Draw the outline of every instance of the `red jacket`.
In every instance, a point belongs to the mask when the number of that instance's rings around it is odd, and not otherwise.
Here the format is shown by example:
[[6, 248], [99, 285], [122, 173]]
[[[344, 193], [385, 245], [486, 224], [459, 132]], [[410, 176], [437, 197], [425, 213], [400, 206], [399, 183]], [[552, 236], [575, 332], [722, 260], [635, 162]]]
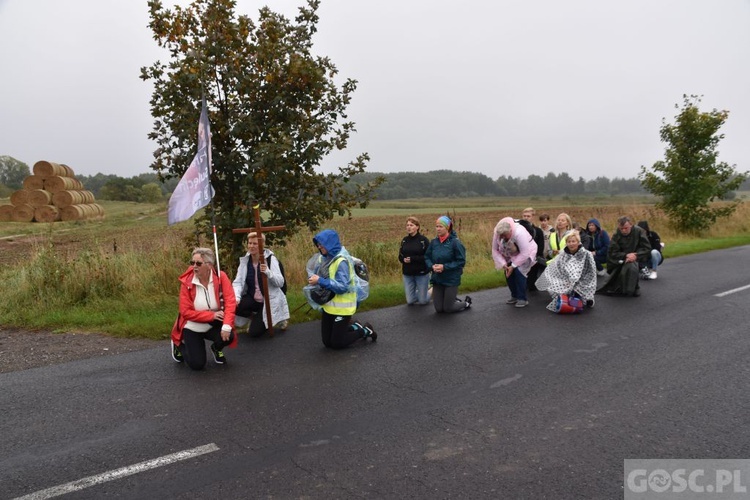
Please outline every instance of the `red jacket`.
[[[172, 340], [175, 345], [180, 345], [182, 337], [182, 330], [188, 321], [203, 323], [209, 323], [213, 321], [214, 311], [198, 311], [194, 309], [194, 303], [197, 287], [193, 282], [194, 270], [191, 265], [180, 277], [181, 287], [179, 299], [179, 313], [171, 333]], [[220, 280], [215, 279], [217, 276], [214, 271], [212, 282], [217, 303], [219, 303], [219, 281], [221, 282], [224, 301], [224, 314], [223, 325], [228, 325], [233, 329], [235, 317], [236, 300], [231, 281], [223, 270], [220, 274]], [[237, 347], [237, 334], [233, 340], [229, 347]]]

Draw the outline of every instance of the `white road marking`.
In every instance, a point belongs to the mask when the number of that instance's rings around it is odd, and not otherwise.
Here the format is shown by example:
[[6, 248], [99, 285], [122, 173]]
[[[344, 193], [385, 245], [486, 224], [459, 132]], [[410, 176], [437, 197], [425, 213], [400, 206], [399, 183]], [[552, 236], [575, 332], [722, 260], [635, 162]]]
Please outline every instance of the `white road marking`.
[[714, 295], [717, 297], [721, 297], [745, 290], [750, 288], [750, 284], [745, 286], [741, 287], [723, 292]]
[[514, 376], [509, 378], [503, 379], [497, 382], [493, 383], [489, 388], [494, 389], [502, 386], [506, 386], [522, 378], [522, 374], [517, 374]]
[[213, 443], [210, 444], [160, 457], [129, 466], [80, 479], [72, 482], [38, 491], [22, 497], [18, 497], [14, 500], [38, 500], [51, 498], [81, 490], [98, 484], [114, 480], [180, 461], [192, 458], [219, 450], [219, 447]]

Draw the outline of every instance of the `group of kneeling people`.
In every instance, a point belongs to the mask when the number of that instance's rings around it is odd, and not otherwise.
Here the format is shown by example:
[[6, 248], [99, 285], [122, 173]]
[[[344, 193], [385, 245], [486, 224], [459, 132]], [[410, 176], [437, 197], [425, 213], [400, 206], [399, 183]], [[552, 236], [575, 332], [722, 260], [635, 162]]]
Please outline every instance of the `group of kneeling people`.
[[[661, 241], [644, 220], [636, 227], [628, 217], [619, 218], [617, 231], [611, 239], [595, 219], [590, 220], [585, 231], [576, 229], [567, 213], [559, 215], [554, 229], [548, 227], [547, 215], [540, 216], [541, 228], [532, 225], [533, 209], [527, 209], [519, 222], [508, 216], [498, 222], [493, 232], [492, 253], [496, 268], [504, 272], [511, 296], [506, 302], [518, 308], [527, 306], [527, 289], [547, 290], [553, 298], [547, 309], [557, 312], [579, 312], [585, 307], [593, 307], [595, 292], [639, 296], [639, 277], [655, 279], [657, 266], [661, 263]], [[280, 263], [273, 252], [266, 248], [261, 256], [257, 233], [249, 233], [246, 239], [247, 253], [241, 259], [233, 282], [224, 271], [216, 272], [214, 252], [209, 248], [194, 248], [189, 267], [180, 277], [179, 313], [172, 330], [170, 349], [173, 359], [197, 370], [204, 369], [206, 362], [205, 340], [211, 342], [210, 349], [217, 364], [227, 363], [223, 348], [238, 344], [235, 328], [248, 326], [249, 335], [257, 337], [269, 330], [268, 304], [275, 328], [285, 330], [291, 317], [284, 289], [285, 280]], [[448, 215], [436, 219], [436, 238], [430, 240], [420, 233], [419, 221], [414, 217], [407, 218], [407, 235], [402, 241], [398, 257], [402, 265], [407, 304], [427, 304], [432, 300], [436, 313], [448, 313], [466, 310], [473, 304], [470, 296], [459, 300], [457, 293], [466, 260], [465, 248], [459, 239]], [[320, 231], [312, 240], [318, 251], [308, 272], [308, 288], [326, 291], [325, 300], [318, 302], [321, 313], [321, 339], [326, 348], [340, 349], [362, 339], [377, 340], [377, 334], [371, 324], [353, 321], [358, 303], [353, 262], [334, 229]], [[268, 299], [264, 295], [263, 279], [267, 282]], [[602, 282], [597, 285], [597, 275], [602, 276]]]
[[[523, 219], [502, 218], [493, 230], [492, 255], [496, 268], [504, 273], [511, 296], [506, 303], [520, 309], [528, 305], [527, 290], [547, 290], [553, 298], [547, 308], [555, 312], [580, 312], [586, 307], [593, 307], [595, 292], [634, 296], [640, 295], [639, 277], [646, 279], [656, 279], [656, 269], [663, 259], [661, 252], [663, 246], [657, 233], [651, 231], [646, 220], [634, 225], [629, 217], [619, 217], [617, 231], [611, 239], [596, 218], [589, 220], [585, 229], [577, 227], [566, 213], [558, 215], [554, 229], [549, 226], [549, 215], [540, 216], [541, 228], [532, 224], [534, 209], [528, 208], [523, 211]], [[458, 299], [457, 294], [461, 273], [466, 261], [465, 250], [452, 227], [452, 221], [445, 215], [436, 220], [437, 237], [431, 241], [421, 234], [418, 218], [409, 217], [406, 224], [407, 236], [402, 240], [399, 255], [402, 268], [407, 304], [428, 304], [430, 283], [436, 312], [457, 312], [471, 308], [471, 298]]]
[[[269, 330], [269, 316], [265, 306], [269, 305], [273, 327], [283, 330], [287, 329], [290, 313], [285, 293], [285, 279], [280, 262], [270, 249], [264, 248], [262, 257], [257, 233], [251, 231], [246, 238], [247, 253], [241, 259], [233, 282], [224, 271], [216, 272], [214, 250], [200, 247], [193, 250], [190, 266], [180, 277], [179, 313], [172, 330], [170, 348], [172, 357], [176, 362], [185, 363], [195, 370], [204, 369], [207, 359], [204, 341], [209, 341], [212, 355], [217, 364], [226, 364], [224, 348], [237, 346], [236, 328], [247, 327], [250, 336], [259, 337]], [[335, 231], [328, 229], [320, 232], [312, 240], [318, 251], [314, 267], [307, 278], [309, 286], [329, 291], [326, 301], [319, 306], [322, 314], [321, 327], [322, 342], [327, 348], [340, 349], [362, 339], [377, 340], [377, 334], [369, 323], [360, 323], [352, 319], [357, 307], [357, 297], [354, 285], [355, 274], [351, 259]], [[265, 241], [263, 233], [259, 236]]]
[[[584, 307], [594, 307], [594, 294], [598, 292], [615, 295], [640, 296], [639, 278], [656, 279], [656, 269], [663, 259], [661, 252], [662, 245], [658, 234], [650, 230], [645, 220], [635, 226], [628, 216], [619, 217], [616, 231], [611, 240], [595, 218], [590, 220], [585, 229], [572, 227], [569, 216], [562, 214], [558, 217], [557, 230], [549, 233], [549, 261], [539, 251], [539, 246], [532, 233], [542, 230], [542, 238], [547, 239], [542, 228], [527, 228], [509, 218], [501, 220], [496, 227], [493, 242], [493, 254], [497, 267], [505, 266], [511, 296], [507, 303], [523, 306], [527, 303], [526, 294], [527, 286], [550, 293], [552, 300], [546, 309], [561, 313], [581, 312]], [[534, 279], [527, 283], [528, 275]], [[603, 277], [598, 283], [597, 276]]]

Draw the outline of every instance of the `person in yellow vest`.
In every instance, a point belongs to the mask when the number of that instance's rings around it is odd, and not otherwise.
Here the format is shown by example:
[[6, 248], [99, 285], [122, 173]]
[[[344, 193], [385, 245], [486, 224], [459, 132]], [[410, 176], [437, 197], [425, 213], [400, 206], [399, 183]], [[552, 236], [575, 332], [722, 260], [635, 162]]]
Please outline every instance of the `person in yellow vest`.
[[369, 338], [374, 342], [377, 338], [377, 334], [370, 323], [361, 324], [352, 320], [357, 308], [357, 298], [354, 267], [350, 256], [341, 243], [339, 236], [335, 230], [327, 229], [317, 234], [313, 239], [314, 244], [321, 254], [320, 261], [315, 273], [308, 278], [308, 284], [331, 292], [332, 297], [322, 304], [321, 334], [323, 343], [326, 347], [334, 349], [341, 349], [361, 339]]
[[552, 257], [548, 259], [548, 263], [556, 257], [559, 253], [565, 249], [566, 245], [566, 237], [573, 229], [573, 225], [572, 218], [566, 213], [560, 213], [557, 218], [554, 232], [551, 232], [549, 241]]

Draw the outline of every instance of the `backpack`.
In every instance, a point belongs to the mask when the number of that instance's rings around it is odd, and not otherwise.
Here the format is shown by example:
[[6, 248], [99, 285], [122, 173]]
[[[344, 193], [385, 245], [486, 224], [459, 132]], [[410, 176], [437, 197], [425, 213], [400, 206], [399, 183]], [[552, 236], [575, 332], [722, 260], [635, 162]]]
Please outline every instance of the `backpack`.
[[[287, 282], [285, 274], [284, 268], [281, 262], [277, 257], [276, 259], [279, 265], [280, 272], [282, 276], [284, 279], [284, 283], [281, 288], [282, 292], [283, 292], [285, 296], [287, 293]], [[269, 255], [266, 259], [266, 263], [269, 268], [271, 267], [271, 260], [270, 260], [272, 255]]]
[[513, 220], [517, 223], [516, 224], [520, 225], [526, 229], [526, 230], [532, 238], [533, 240], [535, 235], [536, 229], [528, 220], [524, 219], [515, 219]]
[[355, 273], [355, 280], [357, 295], [357, 302], [360, 303], [367, 299], [369, 295], [369, 271], [367, 265], [359, 258], [351, 256]]

